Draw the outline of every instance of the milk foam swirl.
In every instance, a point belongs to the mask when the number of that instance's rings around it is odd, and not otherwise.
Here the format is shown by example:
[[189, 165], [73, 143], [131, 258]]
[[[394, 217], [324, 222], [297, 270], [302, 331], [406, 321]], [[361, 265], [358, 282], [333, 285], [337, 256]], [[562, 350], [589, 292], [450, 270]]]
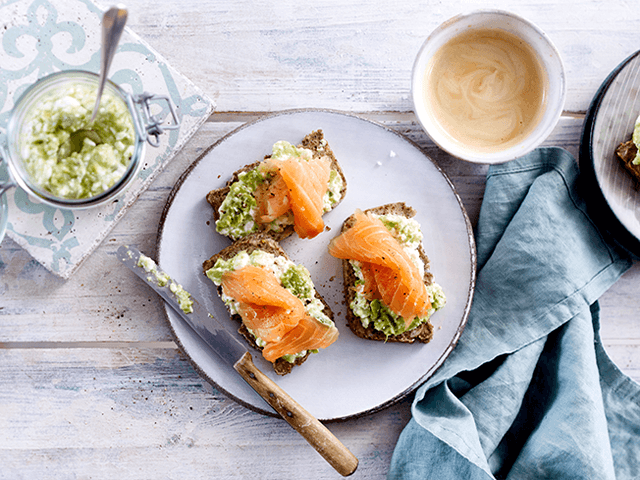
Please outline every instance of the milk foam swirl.
[[534, 128], [537, 123], [544, 99], [544, 75], [538, 60], [529, 46], [513, 35], [493, 30], [480, 30], [466, 33], [444, 45], [436, 55], [427, 73], [428, 80], [425, 84], [432, 108], [443, 127], [450, 135], [465, 143], [471, 143], [481, 148], [491, 149], [515, 142]]

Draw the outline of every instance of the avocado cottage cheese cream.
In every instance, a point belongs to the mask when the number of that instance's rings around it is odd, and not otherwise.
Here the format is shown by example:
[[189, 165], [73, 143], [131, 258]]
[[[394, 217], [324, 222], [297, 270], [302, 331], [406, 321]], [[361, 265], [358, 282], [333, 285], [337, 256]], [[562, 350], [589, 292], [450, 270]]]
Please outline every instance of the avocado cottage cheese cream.
[[[112, 187], [125, 173], [135, 149], [136, 134], [132, 118], [126, 103], [106, 88], [102, 97], [98, 113], [93, 123], [89, 124], [96, 98], [96, 89], [92, 86], [80, 83], [70, 83], [52, 91], [28, 112], [20, 134], [20, 152], [25, 168], [33, 183], [57, 197], [71, 199], [80, 199], [93, 197]], [[69, 140], [74, 133], [88, 128], [98, 135], [100, 144], [86, 136], [81, 142], [80, 151], [71, 152]]]
[[193, 301], [189, 292], [188, 292], [178, 283], [171, 279], [169, 275], [159, 270], [157, 264], [149, 257], [141, 253], [136, 266], [142, 267], [149, 275], [147, 278], [148, 281], [156, 284], [161, 287], [163, 287], [169, 284], [169, 289], [174, 295], [180, 307], [184, 313], [193, 313]]

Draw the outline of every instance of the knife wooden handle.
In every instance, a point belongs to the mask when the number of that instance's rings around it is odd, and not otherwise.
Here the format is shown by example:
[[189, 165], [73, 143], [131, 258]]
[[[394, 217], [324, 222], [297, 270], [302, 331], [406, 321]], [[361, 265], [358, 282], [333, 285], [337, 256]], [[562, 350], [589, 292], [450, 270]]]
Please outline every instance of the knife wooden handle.
[[268, 403], [299, 433], [304, 437], [337, 472], [344, 476], [354, 473], [358, 465], [358, 459], [321, 423], [301, 406], [281, 388], [255, 366], [250, 353], [246, 352], [236, 363], [234, 367], [253, 389]]

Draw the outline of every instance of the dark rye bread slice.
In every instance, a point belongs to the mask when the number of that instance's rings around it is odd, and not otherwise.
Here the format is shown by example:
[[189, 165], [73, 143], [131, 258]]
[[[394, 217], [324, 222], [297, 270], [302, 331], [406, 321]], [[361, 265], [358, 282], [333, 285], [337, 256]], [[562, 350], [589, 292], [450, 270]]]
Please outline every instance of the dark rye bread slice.
[[[331, 168], [336, 170], [341, 177], [343, 182], [339, 203], [340, 203], [346, 194], [347, 182], [343, 172], [335, 156], [328, 143], [324, 138], [323, 131], [319, 129], [305, 136], [301, 143], [298, 147], [303, 147], [312, 151], [314, 157], [328, 156], [331, 161]], [[224, 187], [210, 191], [206, 197], [207, 202], [212, 206], [214, 213], [214, 221], [218, 221], [220, 217], [219, 209], [230, 190], [231, 185], [237, 181], [239, 174], [256, 168], [262, 161], [257, 161], [253, 163], [245, 166], [233, 173], [231, 178]], [[257, 233], [264, 233], [279, 241], [289, 236], [294, 233], [293, 225], [289, 225], [280, 232], [275, 232], [271, 230], [267, 224], [261, 224]], [[267, 159], [271, 155], [267, 155], [263, 158]]]
[[635, 165], [632, 163], [635, 158], [638, 151], [637, 147], [631, 139], [629, 141], [622, 143], [616, 148], [615, 152], [616, 154], [623, 164], [625, 168], [632, 176], [636, 181], [640, 182], [640, 165]]
[[[388, 336], [374, 328], [372, 322], [366, 328], [361, 324], [361, 319], [352, 312], [350, 306], [356, 295], [355, 285], [357, 278], [351, 263], [347, 260], [342, 261], [344, 284], [344, 293], [347, 306], [347, 322], [350, 329], [359, 337], [370, 340], [409, 343], [419, 342], [428, 343], [433, 337], [433, 326], [428, 321], [417, 327], [401, 334]], [[415, 217], [416, 210], [402, 202], [397, 203], [388, 204], [366, 210], [364, 211], [379, 214], [398, 214], [410, 218]], [[429, 260], [422, 246], [420, 244], [418, 248], [420, 258], [424, 261], [425, 268], [424, 281], [427, 286], [432, 283], [432, 274], [428, 271], [429, 265]], [[355, 219], [353, 215], [345, 220], [342, 227], [343, 232], [350, 228], [355, 223]]]
[[[278, 243], [272, 238], [266, 235], [255, 234], [238, 241], [232, 244], [210, 258], [203, 263], [203, 272], [205, 272], [214, 266], [215, 262], [221, 258], [227, 260], [234, 257], [238, 253], [244, 250], [249, 254], [256, 250], [262, 251], [289, 259], [286, 253]], [[274, 370], [279, 375], [285, 375], [291, 372], [294, 366], [303, 364], [309, 356], [311, 352], [307, 352], [307, 354], [296, 359], [293, 363], [280, 358], [273, 363]], [[262, 351], [262, 348], [257, 345], [253, 336], [242, 322], [242, 318], [237, 314], [232, 314], [231, 318], [240, 324], [238, 331], [247, 341], [249, 344], [258, 350]], [[316, 290], [315, 295], [324, 305], [323, 311], [333, 322], [334, 318], [333, 312], [323, 297]], [[222, 296], [222, 287], [217, 287], [218, 294]]]

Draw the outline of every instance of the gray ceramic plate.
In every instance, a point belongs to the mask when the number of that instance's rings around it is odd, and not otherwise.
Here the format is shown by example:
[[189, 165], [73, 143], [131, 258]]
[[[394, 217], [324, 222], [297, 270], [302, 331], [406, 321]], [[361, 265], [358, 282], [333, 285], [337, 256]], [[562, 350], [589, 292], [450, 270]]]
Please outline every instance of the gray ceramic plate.
[[[463, 206], [451, 183], [435, 163], [406, 138], [382, 126], [351, 115], [328, 111], [301, 110], [289, 111], [263, 118], [239, 128], [208, 149], [185, 173], [174, 189], [165, 209], [159, 233], [157, 259], [162, 268], [179, 281], [187, 290], [201, 299], [211, 314], [235, 329], [212, 283], [202, 274], [201, 263], [229, 244], [229, 240], [215, 232], [211, 207], [205, 201], [206, 192], [224, 185], [235, 170], [270, 153], [272, 144], [281, 139], [297, 144], [311, 130], [322, 129], [348, 180], [347, 196], [339, 206], [325, 216], [325, 222], [330, 229], [312, 240], [302, 240], [294, 236], [281, 243], [292, 259], [307, 266], [318, 289], [334, 311], [340, 336], [336, 343], [310, 358], [286, 377], [278, 377], [259, 353], [253, 354], [256, 364], [315, 417], [321, 420], [338, 420], [373, 412], [392, 404], [411, 392], [431, 375], [451, 351], [464, 327], [471, 303], [475, 279], [476, 255], [472, 230]], [[415, 208], [424, 232], [424, 244], [436, 282], [442, 286], [448, 298], [447, 306], [431, 318], [436, 331], [432, 343], [410, 345], [367, 341], [354, 336], [346, 326], [341, 264], [327, 253], [328, 241], [339, 232], [342, 222], [358, 208], [362, 209], [401, 200]], [[167, 316], [177, 341], [197, 369], [208, 381], [243, 405], [266, 414], [275, 413], [228, 365], [224, 364], [169, 308]]]
[[599, 98], [590, 132], [591, 138], [590, 152], [593, 169], [599, 187], [610, 209], [625, 229], [637, 239], [640, 239], [640, 190], [638, 185], [626, 171], [615, 154], [615, 147], [631, 138], [635, 122], [640, 114], [640, 52], [633, 55], [622, 64], [607, 81], [606, 87]]

